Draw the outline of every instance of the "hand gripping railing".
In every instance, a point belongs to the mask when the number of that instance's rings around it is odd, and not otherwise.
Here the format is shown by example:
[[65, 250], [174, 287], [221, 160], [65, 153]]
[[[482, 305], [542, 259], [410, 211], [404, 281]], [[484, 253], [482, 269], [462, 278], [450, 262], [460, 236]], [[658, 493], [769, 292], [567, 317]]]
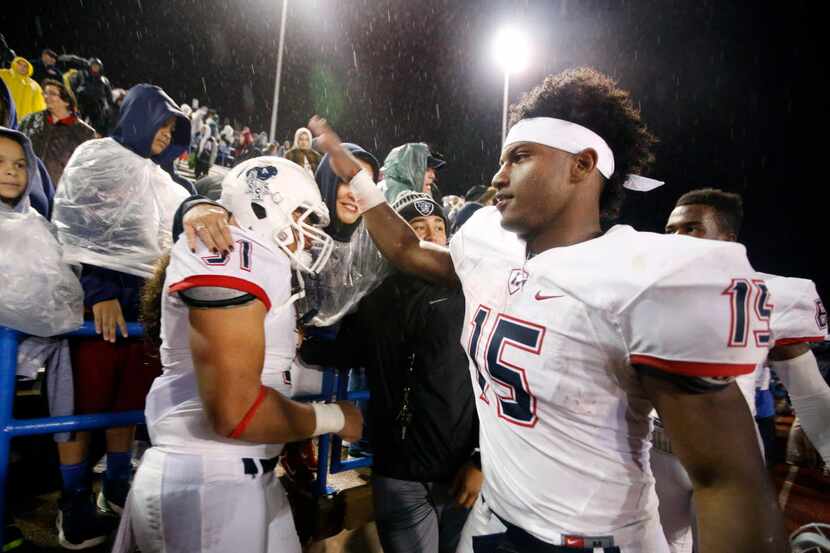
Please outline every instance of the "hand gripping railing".
[[[40, 435], [133, 425], [145, 422], [143, 411], [133, 411], [15, 420], [12, 413], [15, 394], [18, 344], [26, 335], [0, 325], [0, 546], [5, 528], [6, 489], [11, 439], [18, 436]], [[372, 458], [368, 457], [345, 462], [340, 460], [341, 441], [339, 437], [328, 434], [319, 437], [319, 457], [318, 476], [312, 489], [315, 495], [334, 493], [326, 484], [328, 475], [365, 466], [371, 466]], [[347, 391], [347, 374], [325, 368], [321, 394], [295, 398], [301, 401], [354, 400], [366, 400], [369, 396], [368, 390]], [[97, 337], [93, 323], [87, 322], [79, 329], [63, 337]], [[143, 327], [137, 323], [127, 323], [129, 337], [143, 337]], [[330, 458], [330, 463], [322, 461]]]

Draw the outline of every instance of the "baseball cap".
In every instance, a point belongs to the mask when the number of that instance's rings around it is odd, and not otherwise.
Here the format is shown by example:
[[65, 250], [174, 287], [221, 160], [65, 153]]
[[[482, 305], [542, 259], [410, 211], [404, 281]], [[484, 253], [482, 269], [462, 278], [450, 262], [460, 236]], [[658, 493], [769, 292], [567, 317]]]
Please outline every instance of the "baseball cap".
[[445, 166], [446, 162], [443, 157], [440, 153], [430, 148], [427, 160], [427, 167], [430, 167], [436, 170], [439, 170]]

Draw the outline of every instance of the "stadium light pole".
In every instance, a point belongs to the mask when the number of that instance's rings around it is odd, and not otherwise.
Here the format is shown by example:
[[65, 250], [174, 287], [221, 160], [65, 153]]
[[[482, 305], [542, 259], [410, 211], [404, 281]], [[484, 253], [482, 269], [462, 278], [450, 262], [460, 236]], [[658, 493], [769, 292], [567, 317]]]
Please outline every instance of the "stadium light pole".
[[504, 73], [503, 105], [501, 143], [503, 144], [506, 137], [507, 128], [507, 113], [509, 97], [509, 86], [510, 74], [519, 72], [527, 66], [529, 59], [529, 48], [525, 35], [514, 28], [504, 28], [497, 33], [493, 45], [493, 53], [497, 64]]
[[272, 144], [275, 143], [275, 135], [278, 109], [281, 75], [284, 44], [285, 28], [286, 24], [288, 0], [283, 0], [279, 39], [278, 54], [275, 82], [271, 121], [270, 127], [269, 140]]

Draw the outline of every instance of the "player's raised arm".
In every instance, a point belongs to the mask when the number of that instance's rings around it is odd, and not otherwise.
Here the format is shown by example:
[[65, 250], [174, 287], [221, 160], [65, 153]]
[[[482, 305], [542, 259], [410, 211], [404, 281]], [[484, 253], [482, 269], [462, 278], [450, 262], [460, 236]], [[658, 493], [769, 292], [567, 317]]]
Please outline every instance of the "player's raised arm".
[[377, 188], [369, 175], [364, 172], [351, 154], [341, 146], [340, 139], [325, 120], [315, 116], [309, 123], [309, 127], [318, 139], [320, 149], [329, 154], [332, 168], [339, 177], [350, 184], [370, 235], [380, 251], [398, 269], [436, 283], [453, 287], [461, 286], [448, 249], [425, 242], [421, 242], [410, 226], [389, 206], [381, 190]]

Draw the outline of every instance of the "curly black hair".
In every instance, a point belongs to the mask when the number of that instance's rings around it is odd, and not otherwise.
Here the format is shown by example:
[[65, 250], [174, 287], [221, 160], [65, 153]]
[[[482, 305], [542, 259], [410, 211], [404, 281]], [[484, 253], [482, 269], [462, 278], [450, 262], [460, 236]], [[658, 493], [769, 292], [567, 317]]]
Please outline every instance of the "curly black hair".
[[170, 262], [170, 254], [166, 253], [156, 263], [153, 276], [147, 281], [141, 290], [139, 320], [143, 324], [145, 339], [157, 349], [161, 346], [161, 331], [162, 297], [167, 268]]
[[566, 120], [588, 128], [602, 137], [614, 153], [615, 172], [605, 183], [600, 200], [600, 208], [603, 219], [612, 220], [618, 218], [623, 198], [623, 184], [629, 174], [640, 174], [654, 159], [650, 148], [656, 141], [641, 119], [639, 110], [635, 107], [628, 92], [618, 87], [616, 81], [592, 68], [580, 67], [545, 77], [543, 83], [524, 95], [519, 103], [511, 106], [510, 115], [511, 126], [522, 119], [536, 117], [548, 117]]
[[676, 202], [676, 207], [688, 205], [704, 205], [714, 208], [718, 225], [722, 231], [733, 233], [736, 237], [740, 230], [743, 219], [743, 199], [739, 194], [726, 192], [715, 188], [703, 188], [690, 191], [682, 195]]

